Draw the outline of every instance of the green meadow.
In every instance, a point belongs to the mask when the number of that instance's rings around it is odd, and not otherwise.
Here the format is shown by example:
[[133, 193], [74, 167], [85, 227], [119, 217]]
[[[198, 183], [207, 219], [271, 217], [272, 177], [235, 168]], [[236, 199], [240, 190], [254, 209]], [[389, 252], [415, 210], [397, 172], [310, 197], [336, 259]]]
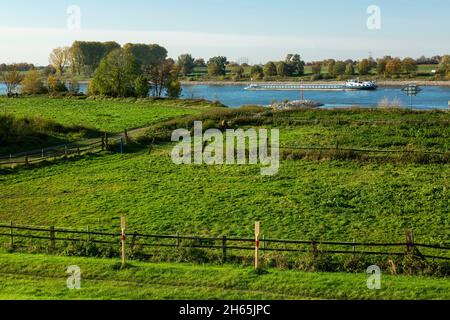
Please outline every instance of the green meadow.
[[[198, 300], [224, 299], [253, 300], [288, 300], [349, 299], [378, 300], [382, 299], [409, 300], [433, 299], [440, 300], [450, 299], [448, 279], [428, 277], [382, 275], [381, 290], [368, 290], [367, 285], [367, 275], [362, 271], [354, 274], [336, 273], [308, 273], [284, 270], [270, 269], [264, 274], [258, 275], [250, 268], [231, 266], [217, 266], [182, 264], [132, 262], [126, 269], [120, 270], [119, 260], [84, 258], [74, 258], [42, 255], [12, 254], [0, 252], [0, 299], [30, 299], [34, 300], [49, 299], [65, 300], [92, 299], [96, 300], [127, 299], [177, 300], [181, 299]], [[73, 264], [79, 266], [81, 271], [81, 288], [77, 290], [68, 290], [66, 283], [68, 276], [66, 269]]]
[[[255, 219], [261, 221], [262, 234], [267, 238], [311, 240], [378, 242], [405, 242], [405, 230], [413, 230], [417, 243], [450, 244], [450, 165], [448, 158], [450, 113], [443, 111], [423, 112], [392, 109], [307, 110], [276, 112], [258, 107], [248, 107], [232, 110], [202, 101], [84, 100], [30, 98], [26, 99], [1, 99], [2, 107], [15, 117], [35, 117], [67, 125], [89, 126], [103, 131], [120, 132], [123, 127], [144, 127], [121, 155], [114, 150], [53, 161], [29, 167], [0, 168], [0, 223], [9, 223], [100, 230], [119, 230], [119, 216], [126, 216], [129, 229], [151, 234], [171, 234], [252, 237]], [[341, 274], [306, 273], [270, 269], [268, 275], [257, 276], [238, 263], [224, 266], [132, 263], [136, 267], [120, 272], [113, 269], [111, 260], [89, 259], [0, 253], [0, 298], [68, 299], [89, 298], [131, 298], [172, 299], [194, 298], [295, 299], [446, 299], [448, 294], [448, 278], [388, 276], [386, 291], [370, 292], [364, 288], [366, 274]], [[202, 120], [205, 128], [218, 128], [224, 119], [231, 128], [279, 128], [282, 146], [328, 147], [407, 151], [401, 156], [342, 156], [338, 151], [327, 155], [318, 150], [303, 156], [283, 148], [278, 175], [262, 177], [259, 165], [174, 165], [170, 156], [173, 146], [169, 135], [175, 127], [191, 129], [194, 120]], [[63, 265], [81, 262], [87, 269], [86, 286], [79, 292], [69, 292], [59, 283], [64, 280]], [[425, 152], [447, 153], [436, 158]], [[38, 290], [37, 276], [45, 280]], [[0, 241], [7, 245], [9, 237], [1, 237]], [[412, 150], [423, 152], [418, 156], [413, 155]], [[137, 290], [128, 290], [140, 283]], [[150, 141], [157, 143], [149, 149]]]
[[31, 118], [36, 117], [54, 121], [63, 125], [81, 125], [94, 128], [102, 131], [114, 133], [123, 131], [125, 129], [130, 129], [142, 127], [160, 121], [183, 115], [198, 113], [214, 105], [210, 103], [201, 101], [177, 101], [142, 99], [101, 99], [93, 100], [87, 99], [34, 97], [28, 97], [12, 99], [0, 97], [0, 113], [12, 115], [17, 118], [22, 118], [27, 117]]

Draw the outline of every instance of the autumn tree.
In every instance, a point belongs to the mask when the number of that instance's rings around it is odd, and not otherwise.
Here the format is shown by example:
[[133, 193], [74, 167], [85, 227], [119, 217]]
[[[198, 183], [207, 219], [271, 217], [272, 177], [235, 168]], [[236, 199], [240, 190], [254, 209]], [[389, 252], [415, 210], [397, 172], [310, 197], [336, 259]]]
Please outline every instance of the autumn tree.
[[386, 71], [386, 67], [388, 62], [390, 59], [386, 57], [385, 57], [377, 60], [377, 65], [376, 70], [378, 75], [385, 75]]
[[410, 74], [410, 75], [415, 73], [418, 69], [418, 67], [415, 60], [409, 57], [405, 58], [404, 58], [402, 62], [402, 71], [405, 73]]
[[28, 71], [21, 81], [21, 90], [22, 94], [29, 94], [27, 95], [38, 94], [43, 93], [45, 90], [43, 82], [41, 76], [37, 70], [33, 68], [33, 70]]
[[358, 64], [358, 73], [361, 75], [367, 75], [370, 73], [372, 66], [371, 61], [368, 59], [362, 59]]
[[174, 60], [169, 58], [158, 64], [152, 65], [149, 70], [149, 79], [151, 83], [152, 92], [154, 96], [162, 96], [166, 88], [167, 90], [169, 86], [178, 81], [178, 76], [176, 66]]
[[2, 72], [1, 77], [2, 81], [4, 82], [6, 86], [7, 94], [9, 96], [13, 95], [15, 93], [23, 78], [21, 74], [16, 68], [12, 68], [10, 71], [6, 71]]
[[62, 76], [66, 67], [68, 67], [70, 61], [70, 57], [71, 51], [70, 47], [60, 47], [53, 49], [53, 50], [50, 55], [49, 59], [50, 65], [52, 65], [60, 76]]
[[392, 76], [400, 75], [402, 71], [402, 63], [401, 59], [397, 58], [396, 58], [389, 60], [386, 65], [386, 74]]

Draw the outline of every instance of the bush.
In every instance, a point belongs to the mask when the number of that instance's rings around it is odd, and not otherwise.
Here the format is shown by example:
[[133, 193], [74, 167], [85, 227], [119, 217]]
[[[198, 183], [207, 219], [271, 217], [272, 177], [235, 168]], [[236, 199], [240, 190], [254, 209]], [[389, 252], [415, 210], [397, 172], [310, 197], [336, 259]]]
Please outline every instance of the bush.
[[21, 85], [21, 90], [22, 94], [29, 95], [45, 93], [47, 91], [44, 86], [43, 82], [37, 70], [30, 70], [24, 77], [22, 80]]
[[140, 76], [136, 78], [135, 83], [135, 92], [137, 97], [144, 98], [148, 97], [150, 89], [150, 87], [148, 79], [144, 76]]

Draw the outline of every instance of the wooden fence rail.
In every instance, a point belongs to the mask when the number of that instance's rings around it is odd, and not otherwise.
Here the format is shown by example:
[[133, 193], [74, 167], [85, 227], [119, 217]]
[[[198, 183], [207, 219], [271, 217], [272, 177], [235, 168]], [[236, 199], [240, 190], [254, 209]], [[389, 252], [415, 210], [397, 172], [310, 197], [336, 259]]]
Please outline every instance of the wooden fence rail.
[[50, 160], [65, 157], [107, 150], [110, 144], [120, 142], [122, 138], [114, 137], [109, 139], [106, 135], [99, 140], [82, 144], [70, 144], [57, 146], [55, 147], [43, 148], [39, 150], [35, 150], [30, 152], [24, 152], [6, 155], [0, 155], [0, 165], [28, 165], [41, 162], [46, 160]]
[[[263, 237], [260, 241], [262, 252], [279, 252], [306, 253], [314, 251], [326, 254], [361, 255], [403, 256], [411, 252], [423, 258], [450, 260], [449, 252], [450, 246], [415, 243], [411, 240], [403, 243], [342, 242], [334, 241], [314, 241], [271, 239]], [[48, 241], [48, 246], [52, 251], [56, 248], [58, 242], [88, 242], [96, 244], [104, 244], [119, 246], [121, 241], [121, 232], [110, 232], [57, 228], [52, 226], [48, 227], [20, 226], [10, 222], [10, 224], [0, 224], [0, 238], [9, 240], [9, 246], [13, 247], [28, 246], [21, 243], [20, 239], [31, 239]], [[126, 242], [133, 247], [139, 242], [139, 246], [144, 247], [178, 248], [182, 247], [212, 250], [220, 250], [225, 261], [230, 250], [239, 251], [255, 251], [255, 239], [223, 236], [217, 237], [182, 235], [163, 235], [128, 232]], [[419, 249], [432, 250], [432, 254], [419, 252]], [[387, 248], [402, 248], [406, 250], [391, 251]], [[356, 250], [359, 246], [364, 250]]]

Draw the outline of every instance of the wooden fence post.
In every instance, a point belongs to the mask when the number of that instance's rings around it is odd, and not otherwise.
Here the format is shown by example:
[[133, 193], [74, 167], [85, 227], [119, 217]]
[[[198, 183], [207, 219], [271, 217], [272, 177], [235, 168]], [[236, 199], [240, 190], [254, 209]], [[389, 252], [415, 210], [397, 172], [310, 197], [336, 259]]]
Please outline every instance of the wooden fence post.
[[414, 235], [412, 230], [407, 230], [406, 233], [406, 252], [409, 254], [414, 252]]
[[42, 147], [41, 152], [41, 157], [43, 160], [44, 156], [44, 150]]
[[[356, 247], [354, 244], [352, 247], [353, 258], [355, 258], [356, 248]], [[353, 239], [353, 244], [357, 243], [356, 242], [356, 239]]]
[[124, 129], [124, 135], [125, 143], [128, 143], [129, 142], [129, 138], [127, 130], [128, 129]]
[[101, 141], [101, 146], [103, 152], [105, 149], [105, 138], [106, 137], [102, 136]]
[[55, 228], [54, 226], [50, 226], [50, 248], [51, 250], [55, 250], [56, 246], [55, 235]]
[[87, 242], [90, 242], [91, 238], [90, 233], [90, 227], [88, 226], [86, 227], [87, 235]]
[[121, 238], [122, 248], [122, 268], [126, 267], [125, 266], [126, 260], [126, 254], [125, 250], [126, 250], [125, 246], [126, 238], [125, 232], [126, 228], [126, 219], [123, 215], [121, 218], [121, 224], [122, 234]]
[[28, 155], [26, 152], [25, 157], [25, 165], [28, 166], [29, 164]]
[[180, 245], [180, 241], [179, 232], [176, 232], [176, 245], [179, 249]]
[[226, 246], [227, 242], [227, 238], [228, 237], [224, 236], [222, 238], [222, 247], [223, 263], [226, 263], [227, 257], [227, 248]]
[[79, 145], [77, 148], [77, 153], [79, 157], [81, 154]]
[[10, 246], [12, 250], [14, 247], [14, 236], [13, 232], [14, 226], [12, 220], [10, 223]]
[[258, 270], [259, 268], [259, 248], [260, 230], [260, 222], [258, 221], [256, 222], [255, 223], [255, 270]]

